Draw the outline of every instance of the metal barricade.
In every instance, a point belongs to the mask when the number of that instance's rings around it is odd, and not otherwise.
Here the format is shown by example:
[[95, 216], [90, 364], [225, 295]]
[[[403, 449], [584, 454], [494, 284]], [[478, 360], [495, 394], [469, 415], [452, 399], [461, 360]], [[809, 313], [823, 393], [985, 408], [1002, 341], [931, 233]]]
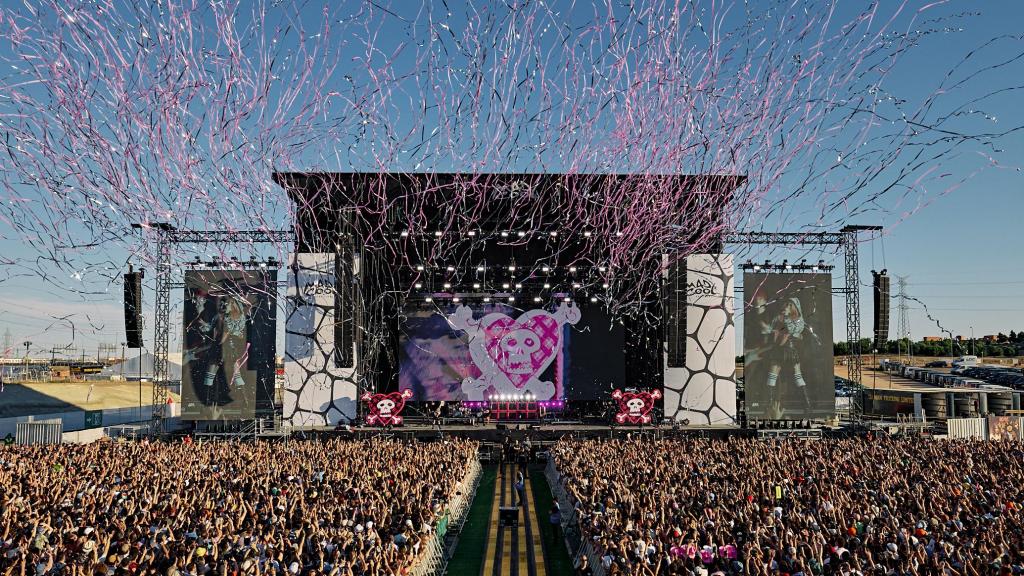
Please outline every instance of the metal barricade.
[[592, 542], [584, 538], [579, 526], [576, 503], [572, 501], [565, 486], [565, 482], [555, 465], [554, 458], [550, 457], [544, 471], [553, 495], [558, 503], [561, 514], [561, 524], [567, 548], [572, 555], [574, 564], [578, 564], [581, 556], [586, 555], [594, 576], [605, 576], [605, 571], [597, 551]]
[[50, 419], [48, 420], [21, 422], [17, 423], [15, 436], [17, 444], [23, 445], [36, 444], [58, 444], [62, 443], [63, 423], [61, 419]]

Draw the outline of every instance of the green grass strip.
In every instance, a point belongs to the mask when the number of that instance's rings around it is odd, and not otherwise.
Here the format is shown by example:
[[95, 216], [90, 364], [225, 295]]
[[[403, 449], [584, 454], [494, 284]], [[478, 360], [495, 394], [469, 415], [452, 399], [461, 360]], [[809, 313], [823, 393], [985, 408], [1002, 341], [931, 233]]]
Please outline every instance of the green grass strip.
[[455, 552], [448, 565], [447, 574], [454, 575], [479, 575], [482, 568], [486, 548], [491, 509], [493, 501], [497, 471], [497, 466], [487, 466], [483, 469], [480, 482], [458, 541]]
[[547, 574], [552, 575], [573, 574], [573, 564], [559, 529], [557, 537], [555, 531], [549, 521], [549, 512], [553, 505], [553, 500], [550, 488], [542, 468], [532, 468], [530, 474], [535, 509], [542, 538], [547, 566]]

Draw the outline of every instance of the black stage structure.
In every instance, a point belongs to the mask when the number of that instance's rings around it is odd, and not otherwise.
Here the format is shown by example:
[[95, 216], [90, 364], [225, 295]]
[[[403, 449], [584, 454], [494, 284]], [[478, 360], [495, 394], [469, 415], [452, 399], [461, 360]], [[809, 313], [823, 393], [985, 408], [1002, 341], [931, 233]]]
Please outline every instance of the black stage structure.
[[[654, 294], [635, 302], [615, 301], [616, 287], [637, 283], [639, 278], [661, 278], [667, 262], [680, 260], [685, 274], [685, 254], [721, 252], [724, 203], [745, 180], [743, 176], [553, 174], [361, 173], [276, 173], [273, 180], [285, 189], [294, 204], [296, 253], [334, 253], [337, 267], [336, 366], [356, 369], [360, 393], [393, 391], [399, 388], [399, 323], [408, 307], [429, 306], [436, 299], [472, 302], [513, 298], [518, 302], [573, 300], [574, 305], [609, 308], [624, 329], [625, 385], [656, 390], [662, 388], [668, 323], [685, 323], [685, 318], [665, 318], [663, 300], [677, 295]], [[677, 225], [682, 232], [674, 240], [655, 242], [657, 257], [606, 273], [610, 247], [608, 237], [629, 226], [625, 214], [616, 222], [580, 222], [573, 219], [581, 204], [608, 197], [607, 190], [636, 188], [638, 184], [680, 190]]]

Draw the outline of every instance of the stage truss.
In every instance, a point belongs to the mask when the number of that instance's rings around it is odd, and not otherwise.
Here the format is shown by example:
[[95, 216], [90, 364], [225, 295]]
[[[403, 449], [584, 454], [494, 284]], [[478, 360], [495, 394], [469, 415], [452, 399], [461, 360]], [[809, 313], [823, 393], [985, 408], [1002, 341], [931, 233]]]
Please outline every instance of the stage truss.
[[[168, 223], [150, 223], [133, 227], [155, 234], [158, 256], [155, 292], [154, 358], [152, 403], [154, 407], [151, 431], [163, 432], [164, 409], [170, 396], [168, 373], [168, 350], [170, 323], [170, 292], [178, 284], [171, 280], [174, 245], [186, 243], [192, 244], [215, 243], [229, 244], [256, 243], [282, 244], [295, 241], [293, 230], [268, 230], [218, 231], [178, 229]], [[814, 246], [837, 246], [844, 251], [845, 271], [845, 285], [838, 291], [845, 295], [846, 305], [847, 337], [849, 348], [849, 379], [860, 384], [862, 377], [862, 351], [860, 345], [860, 294], [858, 246], [861, 232], [882, 230], [880, 226], [849, 225], [836, 232], [735, 232], [724, 236], [723, 243], [737, 245]], [[850, 418], [857, 419], [861, 412], [860, 400], [855, 395]]]
[[177, 244], [196, 244], [213, 243], [222, 244], [261, 243], [280, 244], [294, 241], [294, 232], [290, 230], [271, 230], [213, 231], [178, 229], [168, 223], [150, 223], [143, 225], [133, 225], [134, 228], [154, 233], [157, 244], [158, 261], [155, 283], [155, 301], [152, 398], [153, 412], [151, 430], [155, 433], [163, 432], [164, 413], [170, 394], [168, 371], [168, 354], [170, 323], [170, 294], [172, 289], [183, 285], [171, 281], [173, 248]]
[[[860, 385], [862, 378], [862, 353], [860, 343], [861, 339], [859, 261], [858, 248], [860, 232], [881, 230], [882, 226], [870, 225], [847, 225], [838, 232], [739, 232], [725, 235], [724, 244], [745, 245], [811, 246], [837, 246], [844, 251], [845, 273], [845, 286], [838, 291], [845, 295], [846, 307], [847, 339], [849, 348], [848, 379]], [[862, 412], [861, 397], [853, 395], [850, 413], [851, 419], [857, 420]]]

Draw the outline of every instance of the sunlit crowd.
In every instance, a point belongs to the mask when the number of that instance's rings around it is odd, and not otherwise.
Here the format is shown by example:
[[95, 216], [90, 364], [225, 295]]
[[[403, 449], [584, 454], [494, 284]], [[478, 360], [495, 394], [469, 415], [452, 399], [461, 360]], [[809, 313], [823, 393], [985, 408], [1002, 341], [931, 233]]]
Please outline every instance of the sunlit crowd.
[[1019, 442], [991, 442], [907, 439], [849, 439], [766, 441], [753, 439], [631, 440], [578, 440], [563, 438], [551, 452], [575, 511], [572, 517], [582, 537], [591, 544], [592, 556], [579, 558], [576, 568], [578, 574], [604, 573], [637, 576], [676, 574], [696, 575], [777, 574], [794, 576], [875, 574], [965, 576], [1024, 573], [1024, 446]]
[[105, 441], [82, 445], [0, 447], [0, 575], [11, 576], [85, 575], [232, 576], [247, 574], [358, 576], [396, 576], [408, 573], [420, 558], [450, 500], [465, 486], [463, 481], [477, 450], [475, 442], [452, 439], [442, 442], [410, 444], [384, 440], [183, 443], [126, 443]]

